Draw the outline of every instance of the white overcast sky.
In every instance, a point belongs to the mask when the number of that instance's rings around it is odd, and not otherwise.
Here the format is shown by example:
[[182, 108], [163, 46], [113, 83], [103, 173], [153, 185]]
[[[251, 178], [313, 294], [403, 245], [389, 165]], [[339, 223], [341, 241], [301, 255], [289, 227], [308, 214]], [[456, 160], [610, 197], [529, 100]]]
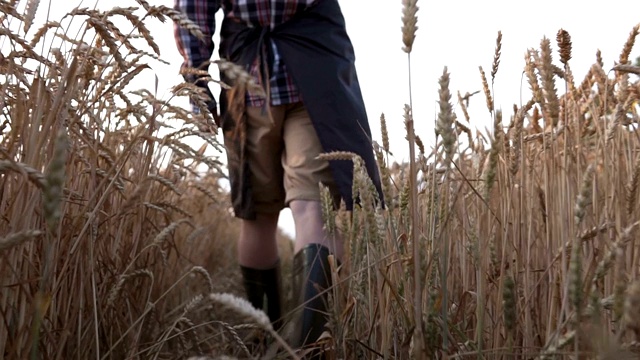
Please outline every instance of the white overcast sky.
[[[502, 108], [506, 119], [512, 114], [512, 105], [527, 101], [528, 85], [524, 81], [522, 88], [526, 97], [521, 100], [521, 84], [525, 53], [528, 48], [538, 48], [543, 35], [551, 39], [554, 52], [554, 61], [559, 64], [555, 39], [557, 31], [562, 27], [571, 34], [573, 46], [571, 65], [576, 81], [580, 81], [594, 62], [596, 51], [601, 49], [606, 70], [614, 65], [632, 28], [640, 22], [640, 1], [614, 0], [594, 3], [562, 0], [541, 0], [534, 2], [499, 0], [477, 1], [465, 0], [431, 1], [418, 0], [418, 31], [412, 55], [413, 102], [416, 130], [428, 146], [433, 144], [433, 125], [437, 110], [438, 79], [446, 65], [451, 75], [452, 104], [456, 105], [455, 93], [482, 90], [478, 66], [483, 67], [488, 77], [491, 70], [497, 32], [502, 31], [502, 55], [494, 87], [496, 108]], [[401, 49], [401, 0], [339, 0], [355, 48], [358, 73], [374, 137], [379, 142], [379, 115], [385, 113], [390, 133], [392, 150], [399, 161], [407, 158], [408, 150], [404, 139], [403, 106], [409, 101], [407, 79], [407, 56]], [[161, 49], [162, 58], [169, 62], [169, 66], [159, 65], [131, 86], [153, 88], [154, 74], [160, 78], [160, 94], [169, 94], [167, 89], [179, 82], [178, 69], [181, 59], [176, 49], [170, 21], [164, 24], [154, 20], [147, 24]], [[51, 3], [50, 19], [59, 19], [77, 5], [93, 7], [96, 0], [41, 0], [37, 20], [42, 22]], [[470, 109], [473, 127], [483, 129], [491, 123], [482, 93], [471, 100]], [[102, 9], [118, 6], [138, 6], [134, 0], [100, 0], [97, 5]], [[287, 233], [294, 234], [289, 211], [284, 211], [281, 223]], [[174, 0], [147, 0], [152, 4], [172, 6]], [[640, 44], [636, 44], [631, 59], [640, 56]], [[20, 10], [26, 1], [22, 0]]]

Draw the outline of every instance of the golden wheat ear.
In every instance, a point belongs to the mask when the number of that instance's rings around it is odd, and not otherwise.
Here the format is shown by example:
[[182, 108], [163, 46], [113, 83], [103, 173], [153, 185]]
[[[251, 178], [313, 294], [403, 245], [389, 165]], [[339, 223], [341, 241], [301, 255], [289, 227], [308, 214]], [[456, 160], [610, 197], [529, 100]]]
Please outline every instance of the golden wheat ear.
[[45, 232], [38, 230], [26, 230], [10, 234], [0, 239], [0, 252], [5, 251], [42, 236]]
[[561, 62], [566, 65], [571, 58], [572, 50], [572, 46], [571, 37], [569, 33], [564, 29], [560, 29], [557, 34], [556, 39], [559, 48], [560, 58]]
[[498, 30], [498, 33], [496, 41], [496, 45], [494, 55], [494, 59], [492, 65], [492, 69], [491, 74], [492, 86], [493, 84], [499, 67], [501, 54], [502, 42], [502, 32]]
[[402, 38], [404, 46], [403, 51], [407, 53], [411, 53], [414, 41], [416, 37], [416, 33], [418, 29], [417, 22], [417, 10], [418, 12], [417, 0], [403, 0], [402, 21]]
[[25, 9], [23, 23], [24, 25], [23, 29], [24, 33], [27, 33], [31, 27], [35, 18], [40, 2], [39, 0], [28, 0]]
[[631, 53], [635, 43], [636, 38], [640, 33], [640, 23], [632, 28], [628, 37], [624, 45], [621, 53], [619, 59], [619, 65], [629, 65], [629, 57]]
[[[438, 92], [439, 96], [439, 109], [440, 109], [436, 123], [436, 134], [442, 137], [442, 144], [444, 148], [446, 156], [445, 161], [445, 167], [449, 167], [453, 159], [455, 150], [456, 140], [457, 141], [454, 124], [454, 115], [451, 103], [451, 94], [449, 88], [450, 77], [446, 67], [445, 67], [439, 81], [439, 88]], [[424, 153], [424, 145], [421, 146], [421, 153]], [[416, 135], [416, 141], [417, 143], [419, 138]]]

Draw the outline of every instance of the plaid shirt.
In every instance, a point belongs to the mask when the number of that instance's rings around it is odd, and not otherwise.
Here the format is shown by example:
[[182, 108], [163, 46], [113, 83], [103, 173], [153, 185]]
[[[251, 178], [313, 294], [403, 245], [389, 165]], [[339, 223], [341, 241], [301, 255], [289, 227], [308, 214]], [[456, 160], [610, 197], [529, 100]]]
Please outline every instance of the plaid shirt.
[[[230, 6], [227, 16], [240, 19], [252, 27], [258, 26], [272, 28], [286, 21], [298, 12], [303, 10], [317, 0], [228, 0], [221, 4], [219, 0], [175, 0], [175, 9], [181, 12], [201, 28], [205, 38], [204, 43], [194, 36], [188, 30], [175, 26], [175, 35], [178, 49], [184, 60], [182, 67], [198, 68], [204, 63], [210, 60], [214, 49], [212, 36], [215, 31], [215, 14], [221, 6], [225, 7]], [[301, 97], [286, 68], [273, 41], [270, 44], [273, 54], [273, 61], [271, 65], [269, 85], [271, 98], [271, 105], [281, 105], [300, 101]], [[264, 106], [264, 98], [247, 94], [247, 106]], [[258, 58], [249, 71], [260, 84]]]

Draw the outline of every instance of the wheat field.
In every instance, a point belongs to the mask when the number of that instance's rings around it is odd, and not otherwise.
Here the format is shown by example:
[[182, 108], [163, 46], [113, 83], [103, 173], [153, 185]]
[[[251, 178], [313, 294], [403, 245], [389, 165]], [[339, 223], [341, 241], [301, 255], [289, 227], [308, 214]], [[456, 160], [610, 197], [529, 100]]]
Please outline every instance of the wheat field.
[[[410, 98], [403, 110], [410, 161], [400, 164], [391, 161], [386, 116], [381, 116], [380, 146], [375, 146], [387, 208], [376, 207], [375, 192], [359, 158], [341, 152], [322, 155], [329, 159], [346, 159], [354, 162], [354, 190], [361, 194], [362, 204], [351, 214], [325, 206], [326, 229], [343, 233], [347, 246], [344, 264], [333, 272], [331, 335], [323, 339], [334, 359], [591, 359], [636, 358], [640, 352], [640, 298], [638, 226], [640, 222], [640, 138], [636, 129], [640, 119], [640, 60], [630, 59], [640, 24], [623, 40], [616, 66], [605, 66], [598, 52], [584, 79], [574, 79], [571, 64], [571, 35], [560, 28], [556, 38], [523, 45], [523, 69], [530, 98], [506, 111], [493, 102], [492, 85], [499, 72], [502, 33], [498, 34], [492, 68], [477, 74], [494, 127], [488, 134], [474, 130], [463, 94], [449, 88], [449, 74], [445, 67], [437, 85], [439, 112], [435, 120], [436, 146], [427, 149], [414, 129]], [[0, 1], [0, 40], [9, 44], [0, 59], [0, 359], [118, 359], [257, 358], [246, 339], [258, 333], [270, 340], [266, 358], [296, 358], [284, 339], [264, 322], [264, 315], [245, 304], [234, 254], [238, 227], [228, 210], [224, 163], [204, 154], [209, 148], [223, 153], [207, 110], [197, 115], [171, 104], [174, 98], [190, 98], [202, 104], [202, 93], [192, 84], [175, 85], [170, 98], [158, 98], [153, 88], [135, 89], [129, 84], [159, 59], [158, 46], [145, 25], [152, 21], [176, 22], [197, 34], [199, 28], [172, 9], [140, 0], [105, 11], [77, 8], [60, 21], [50, 21], [29, 33], [39, 1], [29, 1], [25, 13], [16, 12], [16, 1]], [[404, 2], [402, 38], [409, 59], [417, 29], [417, 0]], [[292, 254], [291, 240], [280, 234], [279, 241], [287, 298]], [[74, 35], [63, 26], [71, 18], [83, 22], [83, 31]], [[222, 71], [240, 71], [230, 64], [219, 62]], [[124, 19], [127, 27], [115, 26], [114, 18]], [[189, 140], [198, 139], [204, 146], [195, 149]]]

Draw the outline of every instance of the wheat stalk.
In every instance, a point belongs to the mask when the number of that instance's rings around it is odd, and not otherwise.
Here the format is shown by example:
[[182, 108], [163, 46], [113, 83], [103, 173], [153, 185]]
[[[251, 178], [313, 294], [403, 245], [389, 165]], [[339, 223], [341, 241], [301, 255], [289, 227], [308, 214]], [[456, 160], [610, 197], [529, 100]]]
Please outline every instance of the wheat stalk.
[[482, 175], [484, 183], [484, 199], [489, 199], [490, 193], [494, 183], [497, 171], [498, 158], [500, 151], [502, 148], [502, 130], [500, 129], [502, 117], [502, 113], [500, 109], [496, 113], [494, 124], [494, 132], [491, 143], [491, 147], [484, 170]]
[[541, 42], [540, 72], [542, 84], [543, 94], [545, 102], [543, 107], [545, 115], [546, 121], [553, 126], [556, 127], [559, 120], [559, 101], [556, 89], [552, 61], [552, 54], [549, 39], [545, 37]]
[[0, 239], [0, 251], [6, 251], [12, 248], [43, 235], [43, 232], [38, 230], [25, 230], [19, 232], [10, 234]]
[[265, 330], [267, 330], [287, 351], [294, 359], [298, 359], [295, 353], [283, 339], [275, 332], [269, 319], [264, 311], [256, 309], [246, 300], [227, 293], [213, 293], [208, 296], [210, 300], [234, 311], [248, 320], [258, 325]]
[[494, 55], [494, 59], [492, 65], [491, 77], [492, 81], [492, 86], [493, 84], [499, 67], [500, 61], [502, 42], [502, 32], [498, 30], [498, 33], [496, 41], [496, 45]]
[[167, 7], [163, 5], [157, 6], [149, 6], [149, 4], [145, 2], [142, 3], [147, 12], [147, 16], [158, 18], [160, 21], [165, 22], [165, 16], [170, 18], [177, 26], [187, 29], [191, 34], [197, 37], [200, 41], [205, 41], [205, 35], [197, 24], [191, 20], [185, 15], [174, 9]]
[[411, 53], [414, 41], [416, 37], [416, 33], [418, 29], [417, 22], [417, 12], [419, 8], [417, 6], [417, 0], [402, 0], [403, 7], [402, 12], [402, 39], [404, 46], [402, 50], [407, 53]]
[[114, 306], [115, 302], [120, 295], [124, 286], [128, 280], [138, 277], [144, 276], [150, 279], [151, 283], [153, 284], [155, 279], [153, 274], [150, 270], [146, 269], [140, 269], [131, 273], [120, 276], [115, 286], [111, 290], [107, 298], [107, 306]]
[[50, 230], [53, 231], [61, 216], [61, 205], [63, 190], [65, 179], [65, 171], [68, 143], [66, 132], [62, 129], [59, 133], [56, 139], [53, 156], [48, 168], [47, 174], [45, 175], [46, 185], [43, 190], [43, 205], [44, 215]]
[[640, 66], [632, 65], [624, 65], [620, 64], [613, 67], [613, 70], [620, 72], [632, 73], [633, 74], [640, 75]]
[[493, 114], [494, 108], [494, 103], [488, 83], [486, 77], [485, 73], [482, 67], [483, 66], [479, 66], [479, 69], [481, 76], [483, 91], [485, 95], [487, 107], [490, 113]]
[[25, 9], [24, 20], [24, 32], [27, 33], [31, 27], [35, 18], [37, 10], [39, 6], [40, 1], [38, 0], [28, 0]]
[[624, 311], [623, 322], [626, 330], [633, 331], [636, 341], [640, 341], [640, 314], [638, 310], [640, 309], [640, 281], [637, 280], [630, 283], [628, 288], [624, 305]]
[[[443, 141], [443, 145], [446, 155], [445, 167], [449, 167], [454, 155], [454, 149], [456, 138], [454, 130], [453, 110], [450, 102], [451, 96], [449, 89], [449, 75], [446, 66], [439, 80], [439, 110], [438, 118], [436, 124], [436, 134], [442, 137]], [[424, 154], [424, 149], [420, 151]]]
[[360, 157], [356, 154], [351, 152], [341, 151], [331, 151], [333, 152], [323, 153], [319, 154], [316, 158], [317, 159], [327, 161], [355, 161], [353, 160]]
[[536, 63], [532, 58], [535, 54], [534, 50], [529, 50], [525, 57], [526, 68], [525, 66], [525, 73], [527, 77], [529, 85], [534, 97], [534, 99], [537, 103], [542, 104], [543, 98], [543, 94], [538, 79], [538, 77], [535, 71], [536, 69]]
[[560, 29], [557, 34], [556, 39], [559, 47], [560, 59], [563, 64], [567, 65], [571, 58], [572, 48], [571, 37], [569, 33], [564, 29]]
[[256, 81], [246, 70], [230, 61], [222, 59], [222, 60], [213, 61], [226, 76], [228, 78], [234, 82], [233, 86], [237, 86], [242, 88], [246, 88], [250, 93], [257, 96], [266, 97], [266, 92], [264, 88], [256, 82]]
[[47, 180], [44, 174], [33, 168], [23, 163], [17, 163], [6, 160], [0, 160], [0, 173], [3, 173], [9, 170], [19, 173], [26, 174], [27, 178], [35, 185], [43, 190], [47, 185]]
[[177, 229], [182, 223], [188, 222], [188, 220], [186, 219], [182, 219], [177, 221], [173, 222], [161, 230], [155, 237], [152, 242], [153, 247], [154, 246], [161, 246], [164, 241], [169, 237], [171, 233]]
[[640, 23], [639, 25], [634, 26], [629, 35], [625, 43], [622, 51], [619, 58], [619, 65], [628, 65], [629, 61], [629, 56], [633, 48], [636, 38], [640, 32]]
[[595, 171], [595, 164], [590, 164], [587, 168], [583, 176], [579, 194], [576, 200], [574, 211], [576, 224], [580, 224], [584, 218], [586, 209], [590, 202], [590, 197], [592, 189], [593, 175]]

